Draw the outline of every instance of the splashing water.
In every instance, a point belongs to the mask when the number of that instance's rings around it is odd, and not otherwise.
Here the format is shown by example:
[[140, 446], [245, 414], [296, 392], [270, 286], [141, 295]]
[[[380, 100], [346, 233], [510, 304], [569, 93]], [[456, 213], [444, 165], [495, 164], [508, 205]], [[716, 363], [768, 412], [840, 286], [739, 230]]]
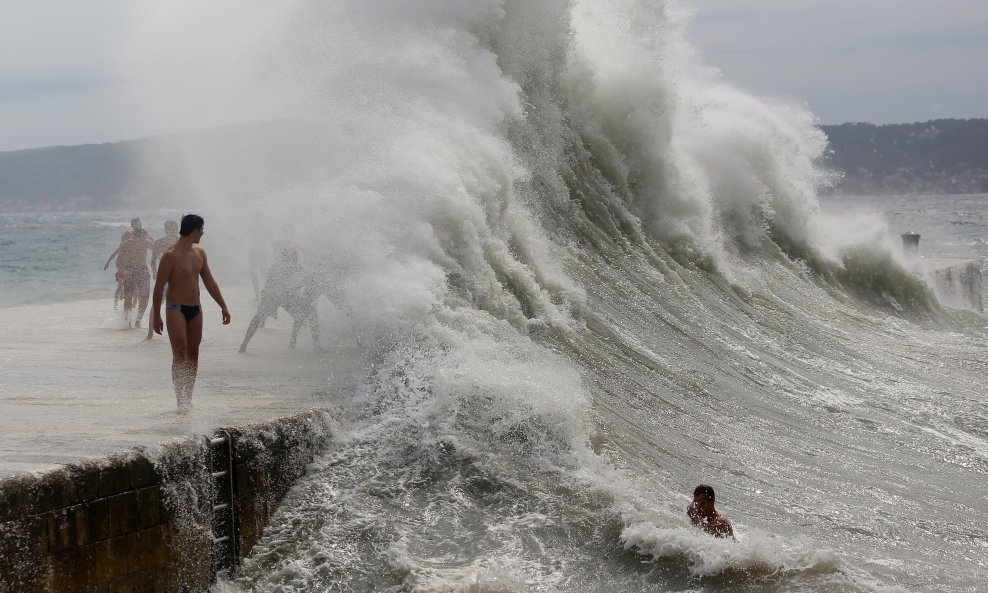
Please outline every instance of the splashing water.
[[[753, 98], [724, 83], [698, 59], [683, 36], [684, 13], [674, 1], [365, 1], [331, 3], [176, 2], [144, 7], [135, 22], [128, 66], [147, 93], [138, 105], [163, 125], [179, 129], [236, 126], [177, 138], [202, 209], [236, 228], [260, 212], [266, 225], [294, 224], [293, 240], [305, 259], [339, 272], [354, 313], [329, 331], [360, 336], [352, 354], [366, 378], [350, 403], [338, 439], [291, 494], [235, 582], [220, 583], [217, 590], [534, 591], [868, 591], [897, 585], [945, 591], [966, 591], [984, 570], [984, 529], [967, 520], [987, 510], [974, 494], [985, 476], [984, 319], [944, 311], [926, 286], [901, 266], [882, 227], [823, 215], [815, 195], [834, 178], [818, 164], [827, 143], [804, 108]], [[705, 538], [685, 526], [686, 493], [700, 481], [716, 483], [718, 499], [743, 536], [738, 544]]]

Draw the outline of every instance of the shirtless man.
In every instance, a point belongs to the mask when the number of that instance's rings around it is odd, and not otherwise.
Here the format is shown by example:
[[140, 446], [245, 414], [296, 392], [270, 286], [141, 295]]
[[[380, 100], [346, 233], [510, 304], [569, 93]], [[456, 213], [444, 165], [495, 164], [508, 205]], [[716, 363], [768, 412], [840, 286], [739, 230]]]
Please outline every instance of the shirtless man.
[[[309, 312], [305, 310], [305, 301], [301, 295], [304, 283], [304, 272], [298, 260], [298, 251], [286, 246], [280, 254], [279, 258], [268, 270], [263, 290], [261, 291], [257, 312], [249, 324], [239, 352], [244, 353], [250, 340], [258, 328], [262, 327], [267, 317], [274, 317], [279, 307], [292, 308], [291, 314], [295, 323], [291, 345], [293, 347], [301, 324], [310, 320]], [[318, 344], [318, 320], [315, 319], [314, 339]]]
[[[155, 240], [151, 248], [151, 265], [152, 275], [157, 275], [157, 264], [164, 252], [178, 240], [179, 236], [179, 226], [176, 221], [170, 220], [164, 223], [165, 236], [157, 240]], [[147, 336], [145, 340], [151, 340], [153, 336], [153, 323], [149, 323]]]
[[117, 285], [114, 296], [113, 308], [116, 310], [120, 300], [124, 298], [124, 281], [125, 275], [122, 268], [121, 262], [118, 258], [121, 248], [125, 243], [133, 238], [132, 231], [126, 231], [121, 236], [120, 243], [117, 248], [109, 257], [104, 266], [104, 271], [107, 270], [111, 262], [115, 259], [117, 259], [115, 278]]
[[161, 238], [154, 241], [151, 250], [151, 265], [152, 273], [156, 274], [158, 262], [165, 251], [179, 239], [179, 225], [175, 220], [170, 220], [164, 223], [164, 229], [165, 235]]
[[695, 487], [693, 500], [687, 509], [687, 514], [693, 526], [700, 527], [710, 534], [720, 538], [730, 537], [734, 538], [733, 528], [730, 521], [723, 515], [717, 512], [715, 508], [715, 496], [713, 488], [708, 485], [702, 484]]
[[178, 241], [166, 250], [160, 260], [155, 283], [153, 302], [154, 331], [161, 335], [164, 325], [160, 312], [164, 287], [168, 284], [166, 311], [167, 327], [173, 354], [172, 374], [179, 414], [187, 413], [191, 405], [192, 393], [197, 375], [199, 347], [202, 335], [203, 319], [200, 300], [199, 280], [201, 276], [205, 289], [221, 308], [223, 325], [229, 324], [231, 318], [219, 287], [210, 271], [205, 251], [198, 245], [204, 233], [204, 221], [199, 215], [187, 214], [182, 219]]
[[123, 285], [124, 309], [130, 324], [129, 314], [134, 308], [135, 300], [139, 306], [134, 322], [134, 327], [139, 327], [147, 306], [150, 289], [150, 276], [147, 265], [148, 250], [152, 248], [153, 242], [151, 238], [143, 228], [136, 228], [132, 233], [132, 238], [122, 243], [117, 258], [118, 264], [123, 274]]

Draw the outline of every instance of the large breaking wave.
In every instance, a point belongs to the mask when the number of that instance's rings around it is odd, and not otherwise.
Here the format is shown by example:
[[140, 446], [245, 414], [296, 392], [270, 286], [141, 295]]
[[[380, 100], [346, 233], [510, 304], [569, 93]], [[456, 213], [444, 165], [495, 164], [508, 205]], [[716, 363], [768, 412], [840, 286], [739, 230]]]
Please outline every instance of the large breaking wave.
[[[939, 429], [979, 442], [984, 429], [953, 425], [938, 406], [976, 406], [969, 375], [942, 380], [958, 400], [897, 409], [895, 395], [921, 396], [934, 388], [923, 369], [939, 360], [917, 352], [925, 339], [964, 361], [983, 342], [936, 329], [974, 323], [942, 311], [929, 290], [901, 266], [881, 224], [870, 220], [837, 220], [822, 214], [816, 196], [836, 175], [820, 165], [827, 141], [803, 106], [758, 99], [731, 87], [699, 59], [684, 38], [685, 13], [670, 1], [365, 0], [331, 3], [175, 2], [143, 9], [128, 54], [148, 95], [141, 104], [165, 126], [192, 128], [238, 123], [236, 146], [198, 135], [181, 139], [199, 203], [221, 225], [243, 225], [258, 212], [272, 225], [292, 222], [302, 256], [340, 271], [354, 314], [325, 331], [356, 338], [352, 350], [361, 385], [342, 415], [338, 441], [291, 496], [236, 582], [220, 586], [271, 591], [352, 590], [468, 591], [747, 590], [866, 590], [910, 572], [894, 555], [846, 563], [838, 553], [862, 553], [892, 529], [867, 512], [874, 496], [899, 496], [903, 522], [924, 514], [911, 505], [921, 495], [893, 477], [910, 469], [909, 452], [951, 458], [935, 475], [964, 483], [985, 472], [984, 453], [932, 440], [907, 429], [921, 409]], [[699, 481], [715, 482], [744, 536], [739, 544], [708, 540], [685, 528], [685, 491]], [[938, 538], [910, 540], [909, 554], [921, 555]], [[847, 499], [830, 493], [843, 486], [854, 490]], [[954, 519], [946, 503], [938, 511], [947, 523]]]

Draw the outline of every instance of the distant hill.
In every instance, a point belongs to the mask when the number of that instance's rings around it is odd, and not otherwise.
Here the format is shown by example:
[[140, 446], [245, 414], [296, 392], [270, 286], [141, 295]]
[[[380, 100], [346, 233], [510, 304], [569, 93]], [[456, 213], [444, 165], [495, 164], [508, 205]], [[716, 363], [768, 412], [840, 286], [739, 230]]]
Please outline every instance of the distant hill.
[[[94, 145], [60, 146], [0, 153], [0, 211], [75, 210], [111, 210], [165, 205], [180, 197], [186, 202], [199, 198], [197, 192], [207, 191], [266, 198], [274, 188], [306, 185], [314, 173], [338, 158], [326, 153], [325, 130], [313, 122], [281, 121], [235, 126], [182, 135], [157, 137]], [[846, 174], [834, 193], [857, 194], [944, 193], [988, 193], [988, 119], [957, 120], [947, 119], [922, 123], [883, 125], [852, 123], [822, 127], [832, 143], [826, 164]], [[223, 180], [220, 184], [191, 183], [188, 179], [203, 175], [196, 163], [209, 163], [211, 178]]]
[[988, 193], [988, 119], [942, 119], [922, 123], [879, 125], [864, 123], [850, 123], [821, 127], [830, 139], [831, 151], [827, 159], [829, 165], [844, 172], [845, 177], [833, 192], [846, 194], [973, 193]]
[[99, 210], [114, 209], [127, 204], [134, 168], [149, 142], [149, 139], [95, 145], [61, 146], [0, 153], [0, 209], [7, 211], [28, 210]]
[[273, 188], [300, 186], [310, 182], [322, 163], [332, 161], [324, 152], [326, 130], [316, 123], [293, 120], [281, 120], [266, 123], [232, 126], [199, 132], [92, 145], [50, 147], [0, 153], [0, 211], [88, 210], [95, 211], [166, 205], [174, 202], [195, 203], [205, 191], [215, 195], [220, 192], [249, 198], [270, 197]]

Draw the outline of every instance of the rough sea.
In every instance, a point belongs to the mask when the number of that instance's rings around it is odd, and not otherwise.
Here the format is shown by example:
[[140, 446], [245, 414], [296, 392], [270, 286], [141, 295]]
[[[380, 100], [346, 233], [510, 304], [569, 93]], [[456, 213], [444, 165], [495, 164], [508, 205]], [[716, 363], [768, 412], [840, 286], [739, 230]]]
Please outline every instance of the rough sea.
[[[988, 388], [988, 324], [983, 314], [945, 308], [902, 258], [898, 234], [921, 232], [921, 254], [964, 258], [988, 256], [988, 196], [819, 197], [834, 179], [823, 163], [826, 141], [802, 106], [759, 99], [728, 85], [689, 48], [677, 2], [364, 1], [339, 3], [303, 2], [251, 10], [177, 2], [150, 10], [135, 29], [132, 54], [161, 67], [143, 74], [157, 85], [145, 107], [159, 117], [179, 120], [251, 107], [257, 117], [291, 117], [316, 131], [292, 152], [268, 153], [260, 140], [240, 163], [189, 142], [187, 173], [204, 191], [189, 204], [204, 216], [216, 269], [244, 270], [232, 237], [256, 215], [273, 231], [291, 222], [293, 241], [308, 262], [330, 262], [354, 311], [343, 322], [363, 379], [351, 398], [340, 402], [335, 441], [289, 495], [236, 577], [216, 585], [216, 592], [760, 592], [983, 591], [988, 570]], [[132, 213], [2, 215], [2, 304], [112, 296], [111, 275], [100, 270]], [[225, 191], [237, 165], [255, 172], [286, 159], [312, 159], [313, 137], [323, 138], [312, 174], [287, 187], [282, 180], [248, 191]], [[684, 511], [698, 482], [715, 487], [719, 509], [733, 521], [739, 541], [715, 539], [690, 528]], [[164, 215], [147, 216], [144, 224], [156, 236]]]

